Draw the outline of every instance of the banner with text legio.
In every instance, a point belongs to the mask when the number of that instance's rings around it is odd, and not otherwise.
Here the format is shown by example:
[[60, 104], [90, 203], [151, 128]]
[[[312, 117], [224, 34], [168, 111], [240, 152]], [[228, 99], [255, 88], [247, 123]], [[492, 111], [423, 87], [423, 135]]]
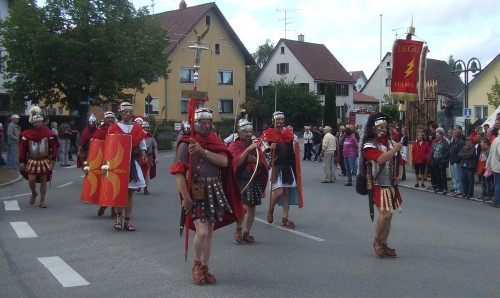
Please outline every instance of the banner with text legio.
[[423, 42], [419, 41], [407, 40], [398, 39], [395, 43], [393, 48], [392, 59], [393, 67], [392, 67], [391, 90], [391, 98], [397, 100], [406, 100], [413, 101], [417, 99], [417, 90], [418, 72], [420, 63], [420, 59], [423, 46]]

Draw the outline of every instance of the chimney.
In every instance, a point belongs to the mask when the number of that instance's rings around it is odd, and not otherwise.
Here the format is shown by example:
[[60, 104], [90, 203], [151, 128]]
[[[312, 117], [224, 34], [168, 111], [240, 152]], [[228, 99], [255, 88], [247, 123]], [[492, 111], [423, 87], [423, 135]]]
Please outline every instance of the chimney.
[[185, 0], [181, 0], [179, 4], [179, 9], [183, 9], [187, 8], [187, 4], [186, 4]]
[[303, 42], [304, 42], [304, 35], [303, 34], [299, 34], [298, 37], [298, 41]]

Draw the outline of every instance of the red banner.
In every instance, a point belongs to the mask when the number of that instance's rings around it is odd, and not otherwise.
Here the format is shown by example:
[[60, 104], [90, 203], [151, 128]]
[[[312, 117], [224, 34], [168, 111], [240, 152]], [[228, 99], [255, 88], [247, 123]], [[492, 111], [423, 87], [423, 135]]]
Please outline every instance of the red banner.
[[404, 40], [400, 39], [395, 42], [393, 49], [392, 58], [391, 96], [391, 98], [397, 100], [407, 100], [412, 101], [417, 99], [417, 89], [418, 73], [423, 45], [422, 41]]

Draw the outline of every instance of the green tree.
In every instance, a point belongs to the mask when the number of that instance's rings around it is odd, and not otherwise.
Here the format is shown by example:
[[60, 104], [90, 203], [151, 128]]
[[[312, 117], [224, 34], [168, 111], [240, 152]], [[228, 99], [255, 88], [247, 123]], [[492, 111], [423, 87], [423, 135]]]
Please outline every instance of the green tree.
[[247, 96], [251, 97], [255, 97], [255, 81], [258, 74], [262, 68], [269, 58], [274, 48], [274, 45], [268, 38], [263, 45], [258, 46], [257, 51], [254, 53], [252, 55], [257, 65], [251, 65], [246, 68], [246, 92]]
[[242, 105], [246, 110], [248, 114], [249, 119], [257, 118], [261, 118], [263, 110], [262, 103], [258, 98], [258, 95], [255, 89], [255, 81], [258, 74], [261, 70], [263, 66], [269, 58], [274, 48], [274, 44], [268, 39], [267, 39], [264, 44], [259, 46], [256, 52], [252, 54], [253, 57], [257, 65], [251, 65], [246, 68], [246, 102]]
[[488, 101], [489, 105], [490, 105], [496, 108], [499, 106], [500, 106], [500, 84], [496, 76], [495, 77], [495, 82], [492, 86], [491, 89], [491, 93], [487, 93]]
[[448, 62], [448, 66], [449, 64], [450, 68], [453, 68], [454, 63], [455, 65], [455, 60], [453, 55], [449, 55]]
[[325, 96], [324, 118], [324, 125], [328, 125], [331, 126], [335, 131], [337, 128], [337, 122], [336, 99], [336, 89], [334, 84], [332, 83], [327, 83], [326, 85]]
[[58, 102], [71, 110], [78, 110], [81, 118], [85, 118], [89, 106], [80, 103], [88, 103], [90, 99], [95, 99], [94, 104], [132, 99], [132, 95], [123, 91], [127, 89], [143, 90], [144, 84], [149, 84], [158, 78], [166, 78], [168, 74], [168, 61], [164, 51], [169, 42], [168, 34], [157, 18], [150, 16], [146, 7], [136, 10], [128, 0], [105, 1], [95, 0], [47, 0], [45, 7], [38, 7], [35, 0], [15, 0], [12, 5], [9, 17], [0, 24], [0, 42], [9, 55], [3, 58], [6, 66], [4, 70], [5, 87], [9, 89], [14, 101], [31, 101], [36, 103], [43, 100], [47, 104]]
[[275, 95], [277, 95], [276, 100], [276, 110], [284, 112], [288, 123], [296, 126], [310, 124], [318, 124], [322, 118], [322, 110], [323, 108], [318, 95], [305, 89], [292, 81], [287, 83], [283, 78], [279, 81], [272, 81], [262, 97], [261, 96], [263, 117], [259, 119], [261, 122], [268, 123], [272, 117], [272, 115], [275, 110]]

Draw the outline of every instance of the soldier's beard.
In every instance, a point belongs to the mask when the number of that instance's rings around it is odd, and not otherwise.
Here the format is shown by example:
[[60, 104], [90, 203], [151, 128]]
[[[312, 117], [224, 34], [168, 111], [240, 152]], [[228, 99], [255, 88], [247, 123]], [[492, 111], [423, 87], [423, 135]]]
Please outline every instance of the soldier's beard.
[[378, 126], [374, 128], [374, 131], [378, 137], [385, 137], [386, 135], [386, 131], [382, 130], [380, 126]]

